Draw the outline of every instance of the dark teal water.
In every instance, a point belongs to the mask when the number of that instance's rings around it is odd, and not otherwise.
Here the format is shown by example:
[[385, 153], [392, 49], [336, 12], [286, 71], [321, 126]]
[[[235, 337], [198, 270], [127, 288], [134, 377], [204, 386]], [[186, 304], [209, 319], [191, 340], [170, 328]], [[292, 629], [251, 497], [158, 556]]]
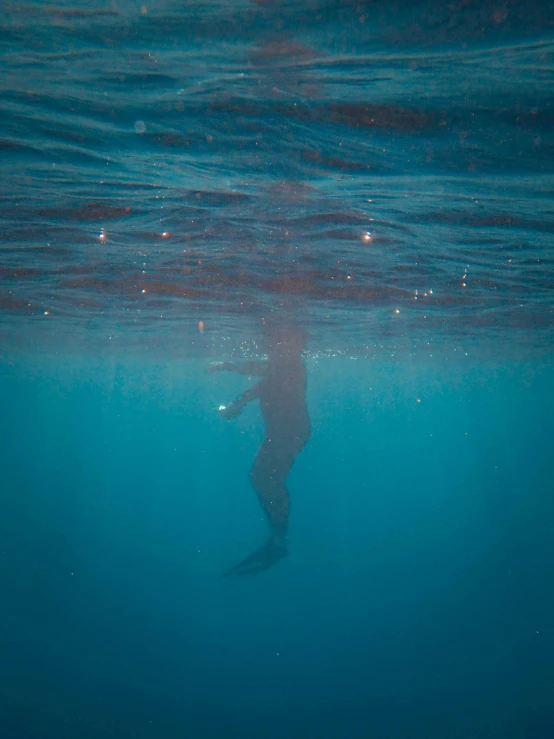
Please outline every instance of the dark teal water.
[[[222, 2], [5, 2], [0, 9], [0, 595], [0, 737], [8, 739], [214, 739], [554, 739], [554, 418], [553, 319], [554, 7], [553, 2], [371, 2], [238, 0]], [[217, 410], [253, 383], [244, 376], [206, 374], [210, 361], [257, 359], [267, 350], [267, 322], [304, 330], [311, 437], [288, 476], [291, 504], [287, 558], [254, 577], [222, 578], [220, 574], [265, 541], [267, 524], [248, 478], [265, 432], [257, 403], [229, 423]]]

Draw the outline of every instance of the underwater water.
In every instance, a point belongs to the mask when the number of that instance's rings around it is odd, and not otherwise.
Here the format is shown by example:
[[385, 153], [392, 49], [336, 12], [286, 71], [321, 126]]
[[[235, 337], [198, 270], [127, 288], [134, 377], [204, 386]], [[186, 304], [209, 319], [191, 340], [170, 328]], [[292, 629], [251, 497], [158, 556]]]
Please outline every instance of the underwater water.
[[[0, 739], [212, 739], [554, 739], [554, 204], [554, 2], [398, 0], [228, 0], [217, 3], [178, 0], [104, 0], [0, 3], [0, 470]], [[224, 574], [252, 555], [256, 572]]]

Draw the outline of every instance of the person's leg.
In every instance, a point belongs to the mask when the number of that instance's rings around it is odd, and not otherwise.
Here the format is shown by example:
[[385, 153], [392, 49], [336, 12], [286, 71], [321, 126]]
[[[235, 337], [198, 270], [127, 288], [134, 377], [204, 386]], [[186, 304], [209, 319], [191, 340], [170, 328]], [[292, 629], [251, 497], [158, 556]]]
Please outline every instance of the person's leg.
[[266, 439], [262, 444], [254, 461], [250, 475], [250, 479], [266, 514], [274, 542], [285, 548], [288, 527], [290, 499], [286, 484], [286, 480], [298, 451], [289, 441], [279, 443], [274, 440]]
[[250, 476], [253, 487], [268, 518], [271, 532], [270, 538], [253, 553], [233, 567], [224, 572], [224, 576], [250, 575], [259, 573], [270, 568], [287, 555], [286, 541], [290, 501], [285, 481], [296, 457], [306, 443], [307, 437], [293, 439], [265, 439], [255, 459]]

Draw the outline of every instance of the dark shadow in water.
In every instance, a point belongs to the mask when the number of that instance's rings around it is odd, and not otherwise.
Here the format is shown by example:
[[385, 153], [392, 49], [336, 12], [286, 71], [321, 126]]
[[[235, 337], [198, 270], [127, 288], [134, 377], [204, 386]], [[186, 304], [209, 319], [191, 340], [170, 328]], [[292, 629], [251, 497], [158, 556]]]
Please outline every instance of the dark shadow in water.
[[307, 375], [302, 353], [305, 342], [305, 334], [302, 329], [288, 325], [279, 325], [264, 328], [268, 344], [268, 359], [259, 361], [245, 361], [241, 363], [222, 362], [211, 365], [208, 369], [209, 373], [225, 371], [261, 377], [259, 381], [235, 399], [230, 405], [220, 408], [220, 413], [224, 418], [231, 419], [237, 417], [248, 403], [258, 399], [265, 424], [265, 437], [252, 466], [250, 479], [268, 520], [270, 531], [269, 539], [251, 555], [225, 572], [224, 576], [256, 574], [271, 567], [287, 555], [287, 537], [290, 501], [286, 480], [296, 458], [308, 441], [311, 433], [311, 425], [306, 400]]

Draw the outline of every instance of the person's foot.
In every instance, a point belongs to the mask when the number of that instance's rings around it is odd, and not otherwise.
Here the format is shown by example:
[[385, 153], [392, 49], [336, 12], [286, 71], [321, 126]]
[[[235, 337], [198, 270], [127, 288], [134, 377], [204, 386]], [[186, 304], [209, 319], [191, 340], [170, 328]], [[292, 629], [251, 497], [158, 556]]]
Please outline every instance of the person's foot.
[[288, 554], [286, 547], [276, 542], [271, 538], [252, 554], [233, 567], [223, 572], [223, 577], [249, 575], [257, 574], [272, 567]]

